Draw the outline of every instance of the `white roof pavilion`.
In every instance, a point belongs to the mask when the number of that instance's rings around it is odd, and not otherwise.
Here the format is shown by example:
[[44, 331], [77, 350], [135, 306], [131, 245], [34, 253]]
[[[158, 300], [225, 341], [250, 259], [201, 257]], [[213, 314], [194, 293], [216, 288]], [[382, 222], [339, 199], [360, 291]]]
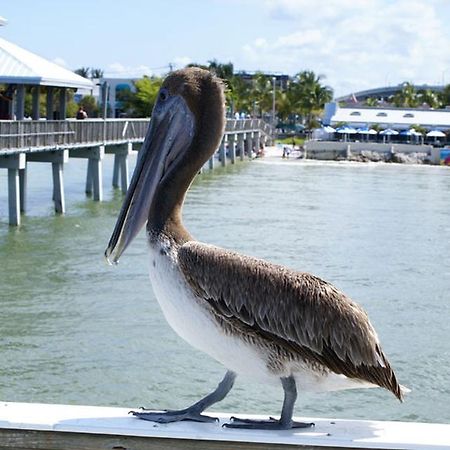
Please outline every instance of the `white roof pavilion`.
[[45, 59], [14, 44], [0, 37], [0, 83], [9, 84], [20, 84], [74, 88], [84, 88], [93, 89], [93, 84], [91, 81], [76, 74], [75, 73]]
[[[33, 101], [32, 119], [39, 119], [39, 98], [41, 94], [41, 87], [45, 87], [45, 94], [47, 98], [47, 119], [64, 119], [66, 115], [66, 89], [93, 89], [94, 85], [91, 81], [16, 45], [0, 37], [0, 84], [6, 85], [6, 89], [0, 97], [0, 118], [24, 120], [25, 104], [25, 94], [26, 86], [32, 87]], [[55, 89], [59, 96], [59, 104], [55, 111], [53, 98]]]

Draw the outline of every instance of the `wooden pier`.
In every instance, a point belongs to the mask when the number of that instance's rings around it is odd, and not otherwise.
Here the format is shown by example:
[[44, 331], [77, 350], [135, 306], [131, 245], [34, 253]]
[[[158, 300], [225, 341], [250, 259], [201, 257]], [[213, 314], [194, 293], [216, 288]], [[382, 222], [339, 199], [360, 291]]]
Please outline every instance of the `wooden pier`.
[[[139, 150], [146, 134], [150, 119], [100, 119], [98, 120], [63, 120], [59, 121], [43, 120], [0, 121], [0, 168], [8, 169], [8, 186], [9, 224], [15, 226], [20, 225], [21, 214], [26, 213], [26, 194], [28, 165], [33, 162], [48, 163], [52, 164], [53, 183], [53, 196], [56, 213], [63, 214], [65, 210], [65, 204], [63, 174], [64, 165], [72, 158], [82, 158], [87, 160], [86, 185], [86, 193], [92, 196], [95, 201], [101, 201], [103, 197], [102, 160], [106, 154], [114, 154], [114, 165], [112, 183], [114, 187], [120, 187], [123, 192], [127, 190], [129, 181], [128, 164], [128, 157], [133, 150]], [[238, 155], [240, 160], [251, 158], [253, 154], [259, 150], [261, 144], [271, 139], [272, 131], [270, 126], [260, 119], [245, 119], [243, 120], [227, 120], [226, 129], [222, 142], [218, 150], [218, 160], [222, 166], [236, 162]], [[204, 166], [212, 170], [215, 166], [215, 156]]]
[[129, 408], [120, 408], [14, 403], [0, 403], [0, 450], [114, 450], [150, 450], [154, 449], [187, 450], [238, 450], [299, 449], [308, 450], [367, 449], [404, 450], [441, 450], [450, 448], [450, 425], [407, 422], [392, 422], [311, 418], [298, 418], [302, 420], [315, 423], [315, 427], [306, 430], [266, 431], [229, 429], [221, 426], [230, 419], [231, 414], [210, 414], [218, 417], [218, 422], [210, 424], [189, 422], [181, 422], [163, 425], [141, 420], [129, 415]]

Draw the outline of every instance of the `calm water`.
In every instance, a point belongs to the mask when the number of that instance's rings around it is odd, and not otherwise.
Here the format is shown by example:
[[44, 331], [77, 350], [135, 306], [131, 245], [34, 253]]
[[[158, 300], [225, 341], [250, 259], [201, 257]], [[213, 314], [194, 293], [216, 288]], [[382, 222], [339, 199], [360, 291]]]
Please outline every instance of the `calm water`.
[[[315, 273], [337, 285], [366, 308], [402, 383], [414, 390], [402, 405], [390, 394], [382, 389], [319, 394], [299, 394], [295, 414], [331, 417], [450, 422], [450, 206], [450, 173], [449, 168], [359, 164], [309, 163], [266, 159], [216, 171], [214, 175], [204, 175], [192, 186], [185, 209], [185, 219], [191, 231], [199, 239]], [[168, 327], [153, 296], [147, 274], [146, 243], [142, 234], [115, 268], [105, 265], [102, 256], [123, 197], [110, 189], [111, 159], [105, 161], [105, 202], [98, 204], [84, 198], [85, 163], [71, 159], [65, 173], [68, 215], [60, 218], [53, 215], [50, 194], [50, 167], [32, 164], [29, 182], [29, 213], [18, 231], [7, 226], [6, 171], [0, 171], [0, 400], [11, 401], [124, 406], [183, 407], [215, 387], [225, 371], [219, 364], [185, 344]], [[251, 380], [238, 379], [235, 389], [215, 410], [278, 414], [282, 399], [282, 389], [253, 384]]]

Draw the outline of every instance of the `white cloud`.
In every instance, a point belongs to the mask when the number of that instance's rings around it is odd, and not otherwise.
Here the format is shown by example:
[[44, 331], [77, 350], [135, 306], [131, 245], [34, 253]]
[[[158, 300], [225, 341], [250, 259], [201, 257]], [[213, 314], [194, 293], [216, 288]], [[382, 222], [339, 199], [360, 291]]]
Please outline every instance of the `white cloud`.
[[105, 70], [105, 76], [109, 77], [126, 78], [139, 78], [145, 75], [151, 76], [153, 74], [153, 70], [146, 65], [130, 66], [126, 66], [118, 62], [114, 62], [116, 63], [109, 64]]
[[283, 20], [285, 32], [280, 32], [276, 38], [270, 40], [264, 35], [242, 46], [242, 66], [260, 68], [267, 70], [282, 70], [291, 74], [307, 69], [327, 75], [326, 82], [334, 88], [337, 95], [387, 84], [397, 84], [405, 80], [420, 83], [434, 84], [440, 82], [445, 72], [450, 82], [450, 34], [448, 24], [448, 14], [441, 0], [431, 0], [427, 2], [401, 0], [394, 2], [383, 0], [331, 0], [319, 4], [306, 0], [266, 0], [265, 5], [267, 14], [275, 21]]

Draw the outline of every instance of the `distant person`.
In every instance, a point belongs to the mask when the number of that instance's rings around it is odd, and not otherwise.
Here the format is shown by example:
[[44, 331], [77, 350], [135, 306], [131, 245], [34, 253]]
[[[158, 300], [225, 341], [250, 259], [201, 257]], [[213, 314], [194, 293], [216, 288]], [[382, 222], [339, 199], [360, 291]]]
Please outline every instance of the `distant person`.
[[77, 120], [83, 120], [87, 118], [88, 118], [88, 116], [86, 112], [83, 108], [84, 107], [80, 106], [77, 112], [76, 117]]

